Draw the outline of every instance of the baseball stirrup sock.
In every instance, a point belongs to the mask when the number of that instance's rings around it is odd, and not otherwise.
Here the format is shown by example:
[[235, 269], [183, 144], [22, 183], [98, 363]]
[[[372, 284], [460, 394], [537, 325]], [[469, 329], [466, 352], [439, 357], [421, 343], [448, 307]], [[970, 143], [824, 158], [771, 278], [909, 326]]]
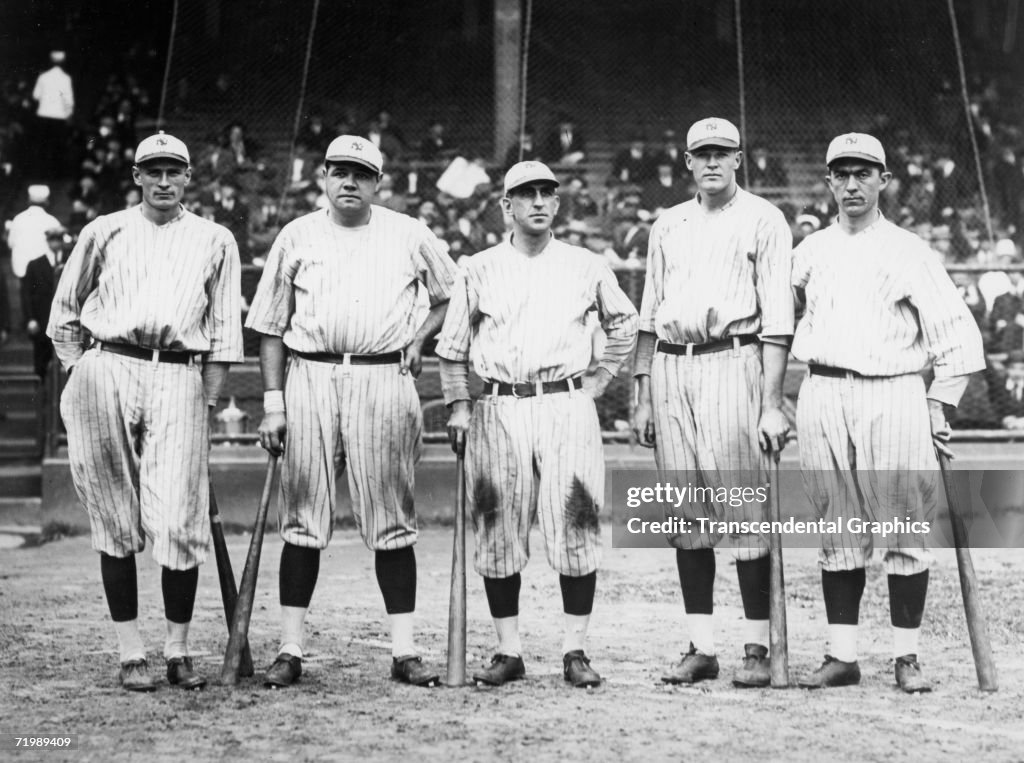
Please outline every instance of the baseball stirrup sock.
[[761, 621], [768, 621], [770, 609], [770, 556], [765, 556], [760, 558], [746, 561], [736, 560], [736, 569], [745, 616], [748, 620]]
[[585, 650], [585, 642], [590, 619], [590, 615], [574, 615], [567, 613], [564, 616], [565, 632], [563, 642], [563, 654], [578, 650]]
[[414, 614], [410, 612], [389, 614], [390, 625], [392, 640], [392, 651], [393, 657], [400, 657], [418, 654], [414, 636]]
[[518, 616], [495, 617], [493, 621], [498, 640], [498, 652], [505, 655], [518, 657], [522, 655], [522, 647], [518, 625]]
[[146, 658], [146, 649], [138, 625], [138, 620], [134, 619], [126, 621], [115, 621], [114, 624], [118, 639], [119, 647], [119, 656], [120, 662], [124, 662]]
[[890, 607], [891, 623], [894, 627], [904, 629], [915, 629], [920, 627], [923, 617], [927, 593], [929, 577], [929, 570], [911, 575], [888, 575], [888, 585], [890, 597]]
[[178, 623], [166, 620], [167, 634], [164, 647], [164, 657], [168, 660], [175, 657], [182, 657], [188, 655], [187, 642], [189, 627], [190, 623]]
[[865, 586], [866, 576], [864, 568], [845, 571], [832, 571], [822, 570], [822, 588], [828, 624], [833, 625], [857, 625], [859, 621], [859, 608]]
[[307, 548], [285, 543], [282, 549], [279, 570], [279, 600], [282, 607], [299, 608], [304, 610], [308, 608], [317, 582], [320, 563], [320, 549]]
[[173, 570], [163, 567], [161, 581], [166, 619], [174, 623], [189, 623], [192, 619], [198, 581], [198, 566], [188, 570]]
[[513, 575], [505, 578], [494, 578], [484, 577], [483, 581], [487, 600], [491, 615], [496, 620], [517, 617], [519, 613], [519, 600], [521, 585], [521, 576], [518, 572]]
[[281, 640], [279, 653], [285, 652], [299, 658], [303, 657], [303, 627], [307, 609], [303, 607], [286, 606], [282, 604], [281, 611]]
[[378, 583], [383, 596], [386, 610], [389, 615], [415, 612], [417, 580], [417, 569], [414, 548], [409, 546], [401, 549], [388, 551], [381, 550], [375, 551], [375, 567]]
[[709, 615], [713, 614], [713, 590], [716, 571], [716, 561], [714, 549], [702, 549], [698, 550], [676, 550], [677, 566], [686, 614]]
[[101, 553], [100, 557], [101, 575], [107, 602], [111, 617], [115, 623], [136, 620], [138, 615], [138, 597], [136, 564], [134, 554], [120, 558]]
[[560, 574], [559, 579], [563, 603], [563, 610], [566, 615], [577, 616], [589, 616], [592, 611], [596, 587], [596, 571], [583, 576], [575, 577]]

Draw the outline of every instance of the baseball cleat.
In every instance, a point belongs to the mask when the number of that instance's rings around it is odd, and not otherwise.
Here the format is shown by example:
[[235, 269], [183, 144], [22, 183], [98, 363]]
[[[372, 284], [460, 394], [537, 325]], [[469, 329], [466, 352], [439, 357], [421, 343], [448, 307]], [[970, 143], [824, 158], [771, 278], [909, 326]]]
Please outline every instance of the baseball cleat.
[[143, 659], [138, 659], [121, 663], [118, 677], [121, 687], [128, 691], [143, 692], [151, 692], [157, 689], [155, 680], [149, 673], [147, 660]]
[[563, 671], [564, 679], [575, 687], [588, 689], [601, 685], [601, 676], [590, 666], [590, 661], [585, 655], [584, 650], [574, 650], [565, 654], [563, 658]]
[[683, 654], [682, 659], [678, 664], [671, 666], [661, 678], [662, 682], [670, 684], [692, 684], [704, 680], [717, 678], [719, 673], [719, 664], [716, 656], [703, 654], [697, 650], [691, 642], [687, 653]]
[[923, 675], [921, 667], [917, 660], [917, 654], [908, 654], [895, 659], [895, 675], [897, 684], [905, 693], [924, 693], [932, 691], [932, 685]]
[[830, 655], [826, 654], [823, 664], [815, 671], [801, 679], [798, 684], [801, 688], [810, 689], [855, 685], [859, 684], [861, 676], [860, 669], [857, 661], [845, 662], [837, 659]]
[[525, 676], [525, 667], [521, 656], [504, 655], [499, 653], [492, 656], [490, 665], [473, 674], [473, 679], [479, 687], [483, 685], [500, 686], [509, 681], [519, 680]]
[[733, 685], [738, 688], [758, 688], [770, 686], [770, 661], [768, 657], [768, 650], [764, 645], [749, 643], [744, 646], [745, 654], [742, 666], [733, 678]]
[[290, 686], [299, 679], [302, 673], [301, 658], [297, 657], [286, 652], [281, 652], [270, 667], [266, 670], [263, 681], [263, 685], [273, 689]]
[[167, 678], [169, 683], [189, 690], [200, 690], [206, 685], [207, 679], [194, 670], [191, 657], [187, 656], [170, 658], [166, 663]]
[[396, 680], [413, 685], [428, 688], [439, 685], [439, 675], [431, 671], [423, 665], [420, 656], [411, 655], [393, 658], [391, 677]]

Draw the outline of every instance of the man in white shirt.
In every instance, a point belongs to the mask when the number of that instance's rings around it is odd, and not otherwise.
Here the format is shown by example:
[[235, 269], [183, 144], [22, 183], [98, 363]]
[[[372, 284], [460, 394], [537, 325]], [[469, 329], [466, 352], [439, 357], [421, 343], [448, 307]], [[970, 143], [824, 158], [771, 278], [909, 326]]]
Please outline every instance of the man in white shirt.
[[32, 97], [38, 102], [36, 111], [38, 144], [37, 163], [38, 171], [41, 176], [47, 178], [56, 177], [61, 170], [63, 163], [62, 159], [67, 147], [67, 128], [74, 111], [74, 100], [72, 80], [62, 67], [65, 60], [65, 52], [56, 50], [49, 53], [52, 67], [39, 75], [34, 86]]
[[28, 190], [29, 204], [28, 208], [13, 218], [7, 225], [7, 242], [11, 250], [12, 270], [15, 276], [20, 279], [24, 278], [28, 263], [40, 256], [45, 256], [49, 251], [46, 236], [46, 231], [62, 227], [60, 221], [48, 213], [45, 208], [49, 204], [50, 190], [47, 185], [29, 185]]

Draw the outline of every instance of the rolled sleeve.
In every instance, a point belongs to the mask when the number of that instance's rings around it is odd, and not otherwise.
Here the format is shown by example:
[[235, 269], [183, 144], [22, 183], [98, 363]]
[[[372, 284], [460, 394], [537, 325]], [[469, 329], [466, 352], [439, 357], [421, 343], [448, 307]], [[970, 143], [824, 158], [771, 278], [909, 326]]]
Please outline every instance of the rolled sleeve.
[[596, 283], [596, 299], [601, 325], [607, 336], [604, 352], [597, 366], [606, 369], [613, 376], [617, 375], [623, 364], [632, 352], [636, 341], [639, 319], [638, 314], [628, 297], [622, 290], [614, 274], [606, 264], [599, 267]]
[[761, 333], [766, 336], [785, 336], [793, 334], [795, 319], [794, 300], [792, 290], [793, 265], [792, 234], [781, 212], [774, 209], [775, 213], [765, 218], [758, 233], [757, 275], [756, 289], [761, 315]]
[[282, 231], [275, 241], [269, 254], [245, 323], [246, 327], [263, 334], [281, 337], [287, 331], [294, 309], [294, 265], [291, 261], [291, 243], [287, 231]]
[[917, 310], [926, 347], [934, 359], [935, 378], [943, 378], [966, 375], [986, 368], [981, 334], [969, 310], [939, 260], [928, 252], [920, 257], [919, 264], [909, 272], [908, 289], [910, 302]]
[[431, 308], [450, 299], [454, 282], [458, 269], [451, 257], [446, 253], [437, 237], [423, 225], [422, 238], [416, 251], [417, 265], [421, 282], [426, 286]]
[[72, 366], [83, 355], [86, 333], [81, 324], [82, 307], [91, 293], [95, 290], [102, 265], [103, 248], [98, 245], [99, 231], [94, 224], [84, 228], [63, 270], [55, 292], [46, 333], [53, 340], [55, 352], [65, 368]]
[[457, 362], [468, 362], [473, 321], [477, 318], [478, 308], [478, 291], [470, 284], [471, 276], [467, 270], [457, 269], [447, 311], [435, 352], [440, 357]]
[[664, 286], [665, 262], [662, 242], [664, 228], [656, 222], [651, 231], [648, 247], [647, 266], [639, 316], [639, 330], [657, 335], [657, 327], [655, 323], [655, 317], [662, 301], [664, 296]]

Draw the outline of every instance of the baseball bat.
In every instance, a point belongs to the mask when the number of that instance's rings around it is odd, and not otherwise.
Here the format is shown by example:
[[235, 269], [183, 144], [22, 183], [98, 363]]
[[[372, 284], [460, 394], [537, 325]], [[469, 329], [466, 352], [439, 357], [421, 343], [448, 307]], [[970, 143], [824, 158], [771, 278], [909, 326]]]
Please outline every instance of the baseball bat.
[[277, 462], [277, 457], [272, 455], [268, 459], [266, 475], [261, 498], [254, 524], [252, 536], [229, 631], [229, 637], [221, 673], [221, 682], [231, 687], [236, 684], [239, 678], [242, 650], [247, 641], [248, 630], [252, 611], [265, 527]]
[[979, 686], [982, 691], [993, 692], [997, 690], [997, 679], [986, 622], [981, 606], [977, 579], [969, 549], [968, 536], [959, 495], [951, 475], [947, 455], [937, 452], [944, 489], [946, 494], [967, 625]]
[[[770, 658], [770, 680], [772, 688], [786, 688], [789, 684], [787, 619], [781, 533], [771, 532], [769, 536], [770, 576], [769, 646]], [[771, 487], [772, 511], [772, 522], [781, 522], [780, 451], [773, 450], [773, 477]]]
[[[238, 594], [230, 558], [226, 545], [222, 524], [211, 475], [209, 479], [209, 513], [212, 541], [214, 548], [225, 618], [230, 634], [230, 626], [232, 621]], [[249, 645], [246, 639], [242, 647], [240, 666], [240, 676], [245, 677], [252, 676], [254, 672]]]
[[467, 636], [466, 605], [465, 515], [465, 436], [460, 432], [456, 442], [456, 485], [453, 550], [448, 627], [447, 666], [446, 685], [451, 686], [463, 686], [466, 681], [466, 640]]

